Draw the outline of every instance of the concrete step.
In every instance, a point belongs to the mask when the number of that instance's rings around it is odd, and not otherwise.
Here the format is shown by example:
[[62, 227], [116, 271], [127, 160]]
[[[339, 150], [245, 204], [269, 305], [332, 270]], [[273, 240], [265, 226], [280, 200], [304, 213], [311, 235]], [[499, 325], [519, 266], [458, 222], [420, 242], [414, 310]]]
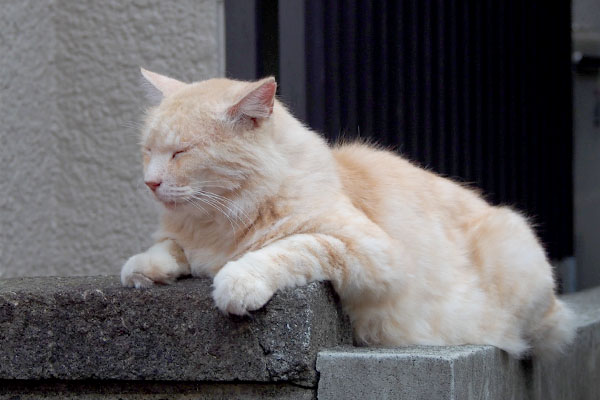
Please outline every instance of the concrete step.
[[84, 380], [105, 381], [146, 381], [288, 383], [296, 387], [315, 388], [317, 384], [315, 365], [317, 353], [320, 349], [351, 343], [351, 330], [348, 320], [344, 318], [329, 284], [313, 283], [301, 288], [278, 292], [266, 307], [248, 317], [233, 317], [220, 313], [214, 306], [211, 296], [211, 281], [207, 279], [185, 279], [171, 286], [161, 286], [140, 290], [122, 288], [117, 277], [45, 278], [10, 279], [0, 282], [0, 379], [15, 384], [16, 380], [59, 380], [66, 383]]
[[117, 277], [105, 277], [0, 279], [0, 399], [54, 399], [73, 398], [106, 399], [260, 399], [333, 399], [536, 399], [600, 399], [600, 288], [564, 297], [578, 315], [580, 326], [576, 342], [564, 357], [551, 364], [534, 360], [519, 361], [491, 346], [409, 347], [390, 349], [352, 347], [350, 327], [329, 284], [318, 283], [280, 292], [262, 309], [245, 318], [223, 315], [214, 308], [209, 279], [185, 279], [173, 285], [140, 290], [122, 288]]
[[491, 346], [453, 346], [449, 347], [415, 346], [391, 349], [375, 348], [339, 348], [322, 351], [317, 358], [317, 369], [320, 373], [318, 396], [319, 400], [355, 398], [394, 399], [429, 399], [452, 400], [465, 399], [560, 400], [581, 399], [600, 400], [600, 288], [562, 297], [577, 314], [579, 327], [575, 342], [562, 357], [550, 362], [543, 362], [537, 359], [517, 360], [500, 350]]

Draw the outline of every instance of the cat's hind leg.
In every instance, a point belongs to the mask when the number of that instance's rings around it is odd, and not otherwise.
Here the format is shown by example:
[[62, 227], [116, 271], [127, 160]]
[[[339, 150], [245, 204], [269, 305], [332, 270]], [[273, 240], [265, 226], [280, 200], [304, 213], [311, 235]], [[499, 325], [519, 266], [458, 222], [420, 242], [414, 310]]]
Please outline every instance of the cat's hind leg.
[[551, 359], [563, 352], [567, 345], [573, 341], [576, 331], [576, 319], [574, 314], [560, 299], [555, 299], [554, 303], [547, 311], [539, 322], [532, 330], [530, 334], [533, 345], [533, 353], [537, 356], [543, 359]]
[[121, 272], [121, 279], [123, 286], [140, 288], [152, 286], [154, 283], [167, 284], [173, 283], [178, 277], [190, 274], [190, 267], [182, 249], [176, 242], [170, 239], [166, 239], [155, 244], [145, 252], [132, 256], [123, 266]]
[[506, 207], [494, 207], [485, 215], [475, 221], [469, 232], [471, 243], [473, 261], [480, 275], [484, 291], [492, 297], [499, 310], [510, 315], [508, 324], [495, 333], [498, 339], [496, 345], [518, 356], [526, 350], [526, 346], [515, 346], [509, 339], [511, 338], [533, 347], [533, 352], [538, 354], [542, 348], [547, 352], [558, 352], [572, 339], [574, 329], [569, 311], [555, 296], [555, 285], [552, 268], [547, 259], [544, 251], [528, 222], [519, 214]]

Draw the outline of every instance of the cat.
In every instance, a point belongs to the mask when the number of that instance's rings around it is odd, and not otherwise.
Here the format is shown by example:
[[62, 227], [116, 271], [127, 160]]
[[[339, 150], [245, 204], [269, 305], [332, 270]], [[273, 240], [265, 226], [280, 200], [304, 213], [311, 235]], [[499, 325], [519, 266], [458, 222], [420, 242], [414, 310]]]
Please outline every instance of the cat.
[[130, 258], [121, 269], [122, 285], [138, 288], [170, 283], [185, 275], [213, 277], [213, 300], [220, 311], [242, 316], [265, 305], [277, 290], [323, 280], [331, 281], [353, 326], [356, 343], [363, 345], [436, 345], [487, 344], [496, 346], [519, 358], [530, 353], [541, 355], [559, 354], [574, 337], [574, 315], [556, 295], [552, 269], [543, 249], [524, 216], [506, 207], [491, 206], [471, 189], [416, 166], [400, 156], [367, 144], [352, 143], [330, 147], [320, 136], [303, 125], [275, 97], [277, 84], [272, 76], [252, 83], [221, 78], [188, 84], [142, 69], [142, 75], [159, 94], [158, 105], [148, 110], [141, 136], [145, 183], [164, 209], [153, 247]]

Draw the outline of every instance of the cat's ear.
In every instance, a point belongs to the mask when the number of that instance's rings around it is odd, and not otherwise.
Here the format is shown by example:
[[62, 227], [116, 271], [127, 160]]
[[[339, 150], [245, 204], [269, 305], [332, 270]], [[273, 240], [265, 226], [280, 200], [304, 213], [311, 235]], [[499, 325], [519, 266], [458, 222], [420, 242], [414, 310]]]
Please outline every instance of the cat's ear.
[[236, 124], [241, 124], [247, 127], [256, 127], [264, 120], [270, 117], [273, 111], [274, 102], [277, 84], [273, 77], [269, 77], [248, 85], [244, 92], [240, 96], [242, 97], [235, 104], [228, 108], [227, 113], [228, 120]]
[[162, 75], [140, 68], [141, 73], [145, 81], [146, 85], [145, 86], [149, 100], [155, 103], [160, 103], [164, 97], [168, 97], [185, 86], [185, 83], [166, 76]]

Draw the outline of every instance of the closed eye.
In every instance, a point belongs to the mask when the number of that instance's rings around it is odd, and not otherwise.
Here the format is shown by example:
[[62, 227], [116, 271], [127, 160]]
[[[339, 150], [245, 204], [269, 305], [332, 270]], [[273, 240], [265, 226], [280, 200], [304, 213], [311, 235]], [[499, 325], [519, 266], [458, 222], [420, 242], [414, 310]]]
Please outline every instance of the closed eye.
[[179, 155], [188, 151], [190, 149], [185, 149], [183, 150], [177, 151], [173, 153], [172, 158], [173, 159], [174, 159]]

